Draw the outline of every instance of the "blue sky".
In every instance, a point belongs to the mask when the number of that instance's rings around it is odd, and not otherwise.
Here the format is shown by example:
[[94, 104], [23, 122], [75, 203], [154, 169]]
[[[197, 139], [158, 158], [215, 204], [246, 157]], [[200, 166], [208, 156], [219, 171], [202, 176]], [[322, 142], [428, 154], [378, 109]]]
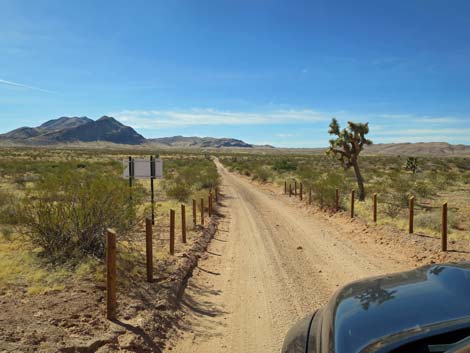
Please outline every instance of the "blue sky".
[[333, 115], [343, 124], [348, 120], [369, 122], [373, 142], [441, 141], [470, 144], [470, 0], [320, 1], [259, 1], [255, 0], [181, 1], [103, 1], [0, 0], [0, 133], [22, 126], [34, 126], [58, 116], [87, 116], [95, 118], [111, 114], [147, 137], [190, 135], [240, 138], [252, 143], [269, 143], [277, 146], [304, 147], [326, 146], [328, 140], [327, 127]]

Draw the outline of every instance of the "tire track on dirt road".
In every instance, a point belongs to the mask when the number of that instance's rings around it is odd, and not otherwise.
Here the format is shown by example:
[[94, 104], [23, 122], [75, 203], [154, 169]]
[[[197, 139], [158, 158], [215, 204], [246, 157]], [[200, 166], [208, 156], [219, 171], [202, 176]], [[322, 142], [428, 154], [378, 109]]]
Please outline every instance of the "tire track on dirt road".
[[182, 319], [167, 345], [166, 351], [203, 353], [210, 352], [279, 352], [286, 332], [293, 323], [324, 304], [337, 287], [358, 278], [405, 270], [409, 261], [400, 254], [388, 254], [378, 247], [365, 246], [346, 239], [318, 217], [308, 215], [292, 205], [284, 197], [256, 187], [243, 178], [230, 173], [216, 161], [222, 180], [222, 191], [225, 196], [220, 211], [224, 217], [215, 238], [190, 279], [182, 301]]

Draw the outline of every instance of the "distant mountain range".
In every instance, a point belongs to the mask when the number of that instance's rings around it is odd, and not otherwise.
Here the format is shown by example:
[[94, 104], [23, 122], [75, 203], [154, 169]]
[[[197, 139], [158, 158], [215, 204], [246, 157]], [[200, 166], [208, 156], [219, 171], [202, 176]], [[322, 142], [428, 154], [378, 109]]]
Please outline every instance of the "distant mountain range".
[[199, 137], [194, 137], [174, 136], [172, 137], [165, 137], [161, 138], [147, 139], [148, 143], [152, 143], [168, 147], [183, 148], [274, 148], [273, 146], [267, 145], [257, 145], [249, 144], [239, 139], [227, 138]]
[[[463, 156], [470, 157], [470, 146], [460, 144], [454, 145], [444, 142], [420, 142], [416, 143], [400, 143], [378, 144], [373, 144], [369, 146], [365, 146], [363, 153], [365, 155], [417, 156], [454, 157]], [[328, 148], [301, 148], [299, 149], [285, 149], [292, 152], [296, 151], [303, 154], [307, 153], [322, 154], [326, 152]]]
[[0, 135], [0, 142], [19, 145], [43, 145], [66, 144], [81, 143], [104, 142], [127, 145], [152, 145], [157, 147], [188, 148], [270, 148], [273, 146], [261, 146], [253, 145], [237, 139], [227, 138], [197, 137], [187, 137], [179, 136], [149, 139], [145, 138], [139, 134], [131, 127], [124, 125], [112, 117], [104, 116], [95, 121], [86, 117], [62, 117], [48, 121], [37, 127], [22, 127]]
[[470, 146], [460, 144], [454, 145], [444, 142], [421, 142], [417, 143], [406, 143], [384, 144], [374, 144], [366, 147], [364, 154], [394, 155], [415, 156], [436, 156], [440, 157], [451, 156], [470, 156]]
[[86, 117], [63, 117], [49, 121], [37, 127], [22, 127], [1, 135], [0, 140], [4, 140], [15, 143], [31, 145], [46, 145], [62, 143], [103, 141], [121, 144], [125, 144], [136, 145], [144, 143], [146, 139], [132, 128], [122, 124], [112, 117], [104, 116], [95, 121]]
[[[147, 139], [138, 133], [131, 127], [124, 125], [112, 117], [104, 116], [95, 121], [87, 117], [62, 117], [48, 121], [37, 127], [22, 127], [0, 135], [0, 145], [29, 145], [36, 146], [82, 144], [104, 143], [159, 148], [177, 148], [181, 149], [202, 148], [268, 149], [275, 148], [269, 145], [253, 145], [238, 139], [228, 138], [196, 137], [190, 137], [178, 136]], [[375, 144], [366, 147], [364, 154], [374, 155], [435, 156], [470, 156], [470, 145], [453, 145], [443, 142], [424, 143]], [[300, 153], [323, 153], [325, 148], [316, 148], [314, 149], [281, 149]]]

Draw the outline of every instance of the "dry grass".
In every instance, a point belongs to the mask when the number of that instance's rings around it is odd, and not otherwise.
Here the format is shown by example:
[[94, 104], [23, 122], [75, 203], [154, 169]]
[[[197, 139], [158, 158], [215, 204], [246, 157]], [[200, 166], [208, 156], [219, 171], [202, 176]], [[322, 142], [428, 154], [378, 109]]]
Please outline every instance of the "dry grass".
[[51, 291], [64, 289], [64, 282], [72, 275], [72, 271], [64, 266], [50, 266], [42, 259], [37, 256], [39, 249], [34, 249], [19, 236], [15, 235], [10, 239], [0, 238], [0, 292], [6, 294], [14, 295], [16, 290], [24, 291], [31, 295], [38, 294], [42, 294]]
[[[105, 273], [103, 261], [95, 258], [86, 258], [60, 265], [51, 263], [40, 255], [42, 249], [33, 247], [26, 238], [16, 234], [16, 226], [0, 222], [0, 248], [0, 293], [13, 295], [18, 289], [27, 294], [36, 295], [64, 289], [68, 282], [76, 280], [90, 280], [94, 282], [103, 282]], [[120, 169], [121, 161], [129, 155], [148, 158], [149, 150], [134, 150], [52, 149], [3, 148], [0, 152], [0, 191], [8, 194], [15, 200], [25, 197], [28, 191], [35, 187], [36, 180], [46, 171], [68, 165], [75, 166], [83, 163], [88, 168], [102, 168], [103, 171]], [[181, 202], [167, 197], [165, 187], [183, 166], [193, 164], [197, 166], [198, 162], [204, 159], [204, 155], [196, 153], [184, 153], [168, 151], [160, 154], [166, 164], [164, 169], [172, 173], [166, 180], [155, 180], [156, 225], [154, 229], [154, 257], [159, 260], [169, 260], [168, 250], [169, 242], [169, 209], [176, 210], [175, 224], [176, 246], [177, 250], [182, 247], [181, 240]], [[118, 246], [119, 255], [118, 260], [124, 286], [133, 283], [125, 279], [130, 276], [145, 276], [145, 256], [144, 229], [143, 225], [128, 239], [120, 239]], [[199, 189], [195, 188], [185, 203], [186, 211], [187, 239], [189, 240], [197, 234], [193, 229], [192, 214], [192, 198], [199, 200], [203, 196], [207, 208], [208, 189]], [[145, 201], [139, 206], [139, 217], [150, 216], [150, 182], [146, 180], [136, 180], [146, 191]], [[198, 209], [198, 223], [201, 215]], [[180, 162], [181, 158], [188, 162]], [[2, 205], [0, 199], [0, 211]], [[207, 160], [204, 165], [208, 165]]]

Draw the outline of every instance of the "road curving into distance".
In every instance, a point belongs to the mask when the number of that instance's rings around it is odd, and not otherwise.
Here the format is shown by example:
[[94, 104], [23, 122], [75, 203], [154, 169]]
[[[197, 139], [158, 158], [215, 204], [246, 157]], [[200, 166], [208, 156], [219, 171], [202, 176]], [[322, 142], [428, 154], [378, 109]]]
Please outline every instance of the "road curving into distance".
[[168, 343], [166, 352], [190, 353], [224, 352], [265, 353], [280, 352], [284, 335], [293, 323], [324, 304], [339, 286], [364, 277], [405, 270], [407, 261], [399, 255], [392, 256], [378, 246], [360, 244], [345, 239], [320, 218], [310, 215], [291, 204], [285, 197], [257, 187], [241, 176], [230, 173], [216, 160], [217, 166], [222, 177], [222, 193], [225, 195], [220, 210], [224, 217], [206, 255], [195, 270], [182, 299], [183, 318]]

